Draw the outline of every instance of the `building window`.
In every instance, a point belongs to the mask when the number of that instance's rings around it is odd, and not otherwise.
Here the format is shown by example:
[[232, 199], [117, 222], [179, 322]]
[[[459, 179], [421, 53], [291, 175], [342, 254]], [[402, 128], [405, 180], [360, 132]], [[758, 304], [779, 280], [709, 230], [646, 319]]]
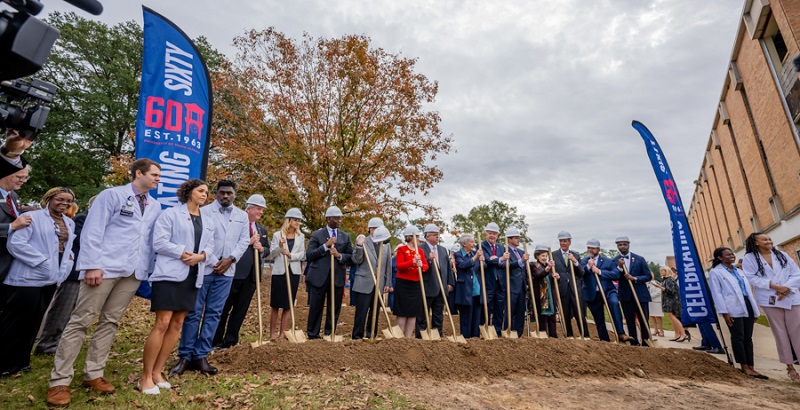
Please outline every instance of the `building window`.
[[788, 49], [781, 32], [776, 21], [773, 16], [767, 25], [763, 39], [766, 45], [770, 57], [777, 72], [781, 72], [786, 58], [788, 54]]
[[771, 38], [774, 45], [776, 53], [778, 57], [779, 61], [784, 62], [785, 58], [788, 53], [788, 49], [784, 40], [780, 32], [781, 31], [777, 31], [775, 35]]

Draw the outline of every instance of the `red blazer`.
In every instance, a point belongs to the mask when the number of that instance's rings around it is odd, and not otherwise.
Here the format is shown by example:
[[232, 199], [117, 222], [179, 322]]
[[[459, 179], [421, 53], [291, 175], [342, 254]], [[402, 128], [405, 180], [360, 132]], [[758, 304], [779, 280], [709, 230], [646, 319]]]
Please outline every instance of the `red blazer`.
[[[398, 248], [396, 258], [397, 278], [417, 282], [419, 281], [419, 274], [417, 266], [413, 262], [414, 251], [405, 245]], [[418, 247], [417, 252], [420, 256], [422, 263], [422, 270], [423, 272], [428, 270], [427, 258], [425, 257], [421, 247]]]

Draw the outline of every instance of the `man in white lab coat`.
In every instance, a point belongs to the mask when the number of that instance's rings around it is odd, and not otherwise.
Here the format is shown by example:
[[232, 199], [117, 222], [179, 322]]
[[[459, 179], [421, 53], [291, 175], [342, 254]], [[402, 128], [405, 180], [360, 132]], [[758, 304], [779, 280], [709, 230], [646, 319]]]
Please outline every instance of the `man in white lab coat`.
[[65, 329], [56, 352], [47, 395], [48, 404], [58, 406], [68, 405], [71, 399], [69, 385], [74, 374], [74, 362], [79, 354], [89, 327], [100, 317], [89, 345], [85, 364], [83, 385], [98, 393], [109, 394], [116, 390], [103, 376], [107, 357], [120, 320], [139, 286], [140, 280], [145, 280], [154, 260], [152, 249], [152, 232], [154, 224], [161, 212], [161, 204], [149, 195], [149, 191], [157, 187], [161, 172], [160, 165], [150, 159], [140, 159], [133, 162], [130, 168], [131, 184], [107, 189], [97, 196], [87, 216], [81, 236], [81, 251], [75, 268], [80, 272], [79, 279], [83, 280], [76, 305]]

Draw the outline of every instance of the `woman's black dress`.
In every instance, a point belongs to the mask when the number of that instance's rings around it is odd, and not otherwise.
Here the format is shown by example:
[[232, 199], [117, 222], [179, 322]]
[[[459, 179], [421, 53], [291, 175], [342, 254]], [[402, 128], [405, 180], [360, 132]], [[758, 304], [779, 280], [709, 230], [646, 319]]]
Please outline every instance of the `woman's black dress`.
[[[197, 275], [201, 263], [190, 267], [188, 277], [184, 280], [179, 282], [165, 281], [157, 281], [152, 283], [151, 307], [151, 311], [165, 310], [174, 311], [194, 311], [198, 293], [198, 288], [196, 287]], [[194, 231], [194, 253], [198, 252], [203, 229], [201, 216], [191, 215]]]

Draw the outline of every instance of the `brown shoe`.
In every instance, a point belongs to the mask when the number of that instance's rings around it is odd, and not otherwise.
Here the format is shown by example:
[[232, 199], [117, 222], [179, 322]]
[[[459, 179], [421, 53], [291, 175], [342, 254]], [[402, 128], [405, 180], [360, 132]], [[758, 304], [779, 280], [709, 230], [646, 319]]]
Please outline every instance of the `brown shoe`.
[[65, 407], [69, 405], [71, 400], [71, 395], [69, 391], [69, 387], [61, 385], [59, 386], [54, 386], [48, 389], [46, 396], [48, 405], [53, 406]]
[[102, 377], [98, 378], [84, 381], [83, 386], [101, 394], [111, 394], [115, 392], [115, 387], [105, 379]]
[[629, 342], [633, 340], [634, 340], [634, 338], [623, 333], [622, 332], [619, 336], [619, 340], [623, 342]]

